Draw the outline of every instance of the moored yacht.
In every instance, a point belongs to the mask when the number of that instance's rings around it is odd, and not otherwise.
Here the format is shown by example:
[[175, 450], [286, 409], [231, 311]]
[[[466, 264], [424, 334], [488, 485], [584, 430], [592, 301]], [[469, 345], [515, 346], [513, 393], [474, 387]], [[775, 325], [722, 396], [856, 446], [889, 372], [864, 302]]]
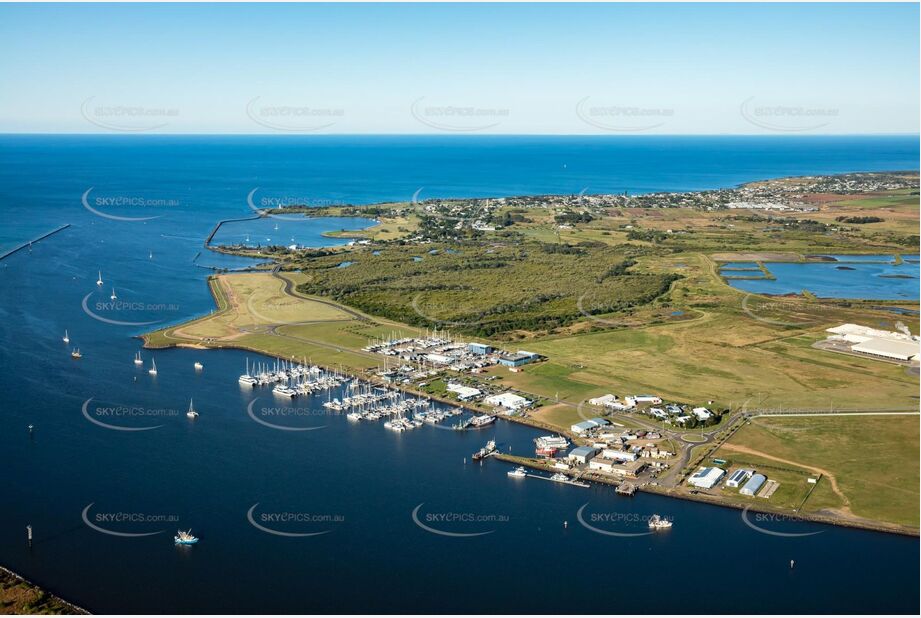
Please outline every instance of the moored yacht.
[[152, 367], [147, 372], [151, 375], [156, 376], [158, 372], [156, 367], [155, 360], [156, 359], [152, 359]]
[[82, 354], [78, 348], [74, 348], [72, 352], [71, 353], [71, 357], [75, 359], [78, 359], [82, 358]]
[[200, 371], [203, 369], [203, 364], [200, 362], [196, 361], [193, 365], [195, 370]]
[[186, 414], [187, 418], [193, 419], [198, 418], [199, 414], [194, 408], [192, 399], [190, 399], [190, 403], [189, 408]]
[[67, 330], [65, 330], [65, 333], [62, 339], [64, 343], [69, 343], [70, 341], [69, 335]]
[[135, 358], [134, 359], [134, 364], [139, 366], [143, 364], [143, 360], [142, 360], [140, 351], [138, 351]]
[[526, 468], [523, 466], [519, 466], [513, 470], [507, 471], [507, 475], [514, 478], [524, 478], [526, 475]]

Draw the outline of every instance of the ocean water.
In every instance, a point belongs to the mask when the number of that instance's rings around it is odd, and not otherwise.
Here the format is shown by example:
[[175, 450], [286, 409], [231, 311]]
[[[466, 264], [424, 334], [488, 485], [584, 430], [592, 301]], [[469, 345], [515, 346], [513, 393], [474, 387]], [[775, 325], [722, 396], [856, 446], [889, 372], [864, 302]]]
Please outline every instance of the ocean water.
[[[576, 488], [533, 479], [513, 480], [499, 461], [474, 465], [469, 456], [491, 437], [513, 453], [528, 453], [536, 431], [502, 422], [479, 432], [456, 432], [427, 427], [403, 434], [325, 414], [324, 396], [287, 403], [239, 387], [236, 377], [259, 356], [239, 351], [143, 350], [144, 369], [132, 364], [143, 331], [209, 312], [214, 307], [205, 282], [210, 266], [237, 268], [252, 261], [207, 252], [202, 245], [219, 220], [249, 217], [255, 204], [356, 202], [448, 196], [594, 191], [651, 191], [719, 187], [776, 175], [917, 168], [917, 140], [909, 138], [639, 138], [77, 137], [0, 136], [0, 244], [7, 248], [67, 222], [72, 227], [0, 262], [0, 442], [4, 479], [0, 527], [0, 563], [95, 612], [341, 612], [688, 613], [763, 612], [918, 612], [918, 539], [797, 522], [749, 521], [773, 532], [816, 534], [785, 538], [755, 530], [736, 511], [648, 495], [622, 499], [606, 487]], [[343, 224], [313, 220], [286, 225], [282, 239], [298, 238], [306, 244]], [[597, 532], [644, 533], [641, 519], [654, 513], [676, 522], [669, 534], [626, 537]], [[273, 411], [280, 424], [309, 431], [281, 431], [253, 421], [250, 409]], [[176, 548], [170, 537], [178, 527], [189, 528], [203, 540], [195, 548]], [[139, 431], [112, 430], [86, 420], [83, 406], [105, 422]], [[257, 232], [228, 223], [228, 240]], [[201, 416], [192, 423], [183, 414], [192, 397]], [[704, 593], [688, 592], [701, 577], [714, 582]], [[34, 526], [34, 544], [26, 545], [25, 525]], [[154, 358], [160, 373], [154, 378], [145, 371]], [[438, 530], [475, 536], [442, 536], [422, 527]], [[74, 345], [84, 354], [78, 362], [68, 355]], [[92, 525], [132, 536], [112, 537]], [[752, 586], [763, 592], [753, 606]]]

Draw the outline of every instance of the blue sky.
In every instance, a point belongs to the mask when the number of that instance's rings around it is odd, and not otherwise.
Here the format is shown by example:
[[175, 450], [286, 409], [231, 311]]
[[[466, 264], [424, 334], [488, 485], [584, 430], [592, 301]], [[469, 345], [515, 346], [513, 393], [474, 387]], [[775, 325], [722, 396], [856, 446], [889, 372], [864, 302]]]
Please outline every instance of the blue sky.
[[0, 132], [155, 133], [319, 133], [728, 134], [917, 133], [919, 129], [919, 8], [917, 4], [633, 4], [379, 5], [356, 4], [92, 5], [4, 5], [0, 11]]

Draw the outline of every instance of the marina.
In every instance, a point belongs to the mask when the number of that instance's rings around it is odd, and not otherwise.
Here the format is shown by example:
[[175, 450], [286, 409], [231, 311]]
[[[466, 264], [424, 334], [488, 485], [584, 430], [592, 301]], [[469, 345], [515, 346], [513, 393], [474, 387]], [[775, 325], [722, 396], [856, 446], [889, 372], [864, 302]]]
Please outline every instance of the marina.
[[[544, 193], [571, 192], [569, 178], [533, 178], [514, 169], [497, 172], [478, 158], [466, 159], [449, 140], [406, 151], [406, 158], [394, 162], [388, 139], [356, 145], [320, 134], [313, 140], [228, 137], [217, 148], [207, 139], [164, 138], [148, 145], [75, 135], [68, 151], [45, 147], [44, 138], [2, 138], [30, 143], [0, 150], [2, 185], [15, 194], [32, 197], [53, 221], [75, 218], [69, 204], [87, 188], [65, 179], [87, 166], [125, 187], [145, 180], [149, 163], [171, 169], [159, 182], [164, 192], [196, 205], [141, 224], [116, 225], [84, 211], [71, 228], [29, 255], [22, 251], [4, 261], [2, 308], [12, 322], [0, 332], [5, 367], [0, 384], [6, 395], [0, 438], [8, 466], [5, 508], [0, 511], [0, 548], [5, 565], [94, 613], [265, 613], [297, 611], [307, 597], [316, 613], [441, 612], [449, 597], [456, 612], [566, 613], [572, 589], [609, 586], [609, 572], [558, 570], [524, 596], [499, 587], [457, 597], [456, 572], [482, 568], [484, 552], [500, 556], [512, 573], [533, 569], [535, 547], [559, 557], [629, 549], [638, 569], [670, 568], [687, 574], [699, 568], [701, 547], [747, 568], [726, 574], [721, 594], [662, 599], [660, 582], [642, 577], [619, 602], [623, 613], [662, 612], [733, 613], [754, 576], [766, 587], [794, 587], [790, 595], [768, 595], [764, 612], [910, 612], [904, 591], [917, 587], [917, 539], [794, 521], [773, 523], [775, 532], [823, 534], [782, 541], [746, 527], [738, 511], [639, 491], [628, 501], [609, 485], [588, 480], [589, 487], [510, 476], [520, 464], [498, 465], [498, 455], [471, 466], [471, 457], [491, 439], [502, 452], [535, 456], [538, 438], [557, 434], [498, 420], [477, 430], [452, 431], [470, 412], [365, 382], [339, 370], [339, 384], [290, 397], [273, 395], [274, 387], [316, 382], [337, 372], [309, 373], [315, 362], [294, 362], [309, 372], [292, 378], [291, 363], [245, 350], [137, 349], [142, 327], [113, 326], [88, 317], [80, 302], [91, 289], [99, 302], [108, 302], [113, 281], [120, 297], [135, 296], [182, 307], [170, 320], [209, 313], [214, 306], [204, 271], [190, 264], [216, 221], [245, 215], [250, 178], [295, 195], [321, 192], [334, 181], [359, 201], [397, 200], [417, 189], [394, 181], [405, 164], [429, 171], [464, 194], [509, 193], [522, 185]], [[660, 159], [653, 144], [641, 152], [603, 143], [588, 157], [583, 143], [550, 140], [530, 145], [501, 137], [494, 158], [521, 158], [550, 167], [564, 160], [596, 179], [600, 191], [640, 185], [638, 167], [648, 166], [656, 188], [685, 188], [705, 171], [713, 184], [728, 185], [782, 171], [811, 173], [814, 161], [777, 167], [739, 154], [751, 171], [712, 176], [714, 170], [734, 168], [723, 147], [689, 144], [693, 155], [679, 166]], [[456, 542], [423, 531], [411, 521], [412, 508], [422, 502], [433, 511], [508, 515], [486, 539]], [[587, 502], [599, 513], [658, 514], [675, 522], [673, 531], [624, 542], [597, 534], [576, 523], [576, 511]], [[246, 512], [254, 503], [267, 516], [290, 513], [343, 517], [343, 524], [278, 527], [293, 534], [329, 529], [322, 537], [290, 538], [268, 535], [248, 522]], [[88, 397], [134, 409], [171, 410], [174, 415], [117, 419], [124, 426], [159, 428], [126, 433], [91, 424], [79, 412]], [[124, 538], [101, 534], [80, 523], [80, 512], [93, 502], [92, 514], [143, 513], [162, 520], [148, 525], [125, 523], [114, 530], [131, 534], [163, 531], [150, 537]], [[252, 421], [246, 408], [272, 408], [289, 426], [324, 426], [319, 431], [282, 432]], [[378, 409], [403, 402], [402, 419], [422, 418], [422, 426], [391, 432]], [[821, 165], [861, 168], [866, 161], [847, 159], [873, 150], [848, 146], [822, 158]], [[301, 173], [308, 166], [348, 169], [354, 163], [368, 173], [315, 180]], [[579, 611], [609, 613], [610, 601], [586, 597]], [[168, 546], [177, 529], [201, 539], [193, 546]], [[414, 595], [358, 595], [355, 590], [407, 589]], [[876, 566], [859, 574], [851, 567], [854, 554]], [[35, 182], [50, 165], [63, 171], [61, 178]], [[36, 526], [33, 548], [25, 542], [24, 521]], [[32, 205], [15, 213], [24, 222], [41, 210]], [[452, 560], [421, 560], [444, 551], [449, 540]], [[778, 141], [761, 140], [760, 151], [782, 148]], [[73, 363], [67, 354], [79, 344], [84, 358]], [[318, 569], [317, 555], [337, 556]], [[198, 418], [185, 417], [192, 397]], [[194, 590], [196, 594], [163, 594], [163, 590]], [[263, 379], [284, 367], [284, 379]], [[214, 179], [206, 188], [197, 184], [206, 174]], [[204, 165], [220, 152], [221, 165]], [[323, 405], [339, 400], [340, 411]], [[551, 473], [531, 473], [548, 481]]]

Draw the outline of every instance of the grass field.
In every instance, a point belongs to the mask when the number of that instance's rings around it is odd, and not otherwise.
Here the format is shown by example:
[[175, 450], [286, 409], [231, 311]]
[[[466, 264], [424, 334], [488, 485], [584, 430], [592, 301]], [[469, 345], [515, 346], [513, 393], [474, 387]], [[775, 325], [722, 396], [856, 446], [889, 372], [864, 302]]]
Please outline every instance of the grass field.
[[770, 502], [796, 508], [809, 488], [804, 479], [823, 474], [823, 478], [802, 508], [811, 512], [832, 511], [862, 518], [918, 527], [919, 523], [919, 420], [918, 416], [820, 416], [816, 417], [760, 417], [738, 431], [715, 455], [735, 465], [750, 465], [781, 481], [781, 488]]

